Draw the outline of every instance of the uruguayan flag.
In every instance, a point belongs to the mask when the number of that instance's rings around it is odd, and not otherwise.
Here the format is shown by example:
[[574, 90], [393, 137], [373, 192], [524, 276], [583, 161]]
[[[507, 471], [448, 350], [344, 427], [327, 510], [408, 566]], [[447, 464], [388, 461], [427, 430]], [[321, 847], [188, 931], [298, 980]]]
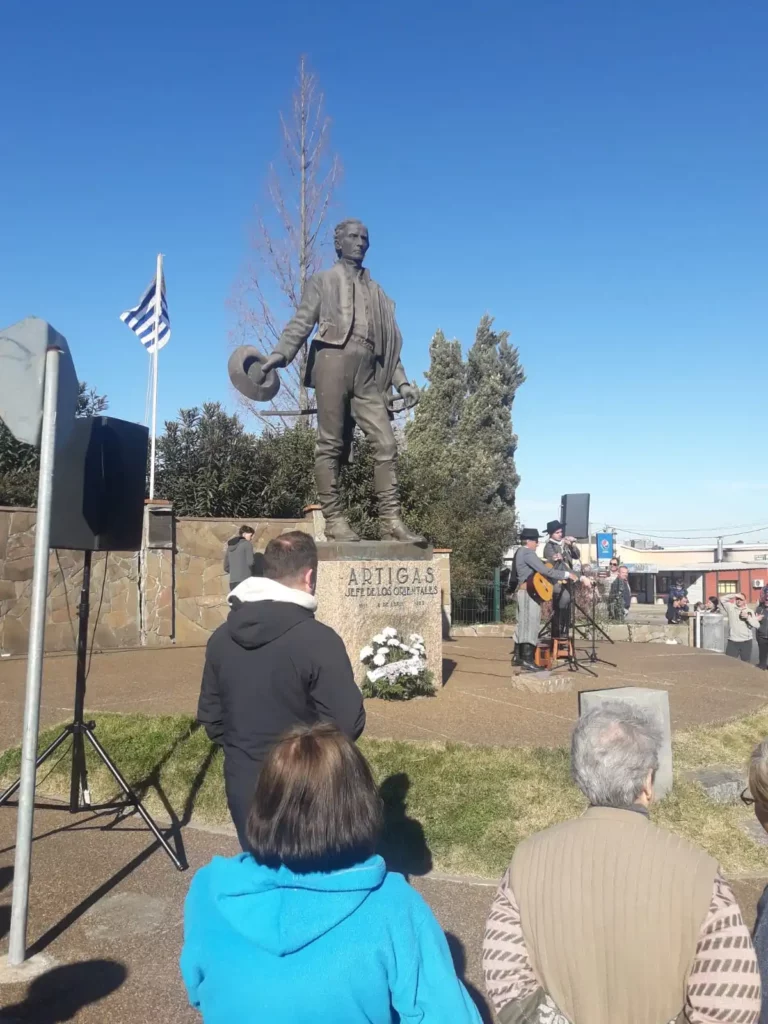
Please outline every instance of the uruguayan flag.
[[[155, 300], [157, 283], [154, 279], [136, 307], [121, 314], [120, 318], [138, 337], [142, 344], [149, 353], [153, 353], [155, 349], [155, 334], [156, 312]], [[158, 352], [170, 339], [171, 331], [166, 297], [164, 275], [163, 278], [161, 304], [161, 314], [158, 335]]]

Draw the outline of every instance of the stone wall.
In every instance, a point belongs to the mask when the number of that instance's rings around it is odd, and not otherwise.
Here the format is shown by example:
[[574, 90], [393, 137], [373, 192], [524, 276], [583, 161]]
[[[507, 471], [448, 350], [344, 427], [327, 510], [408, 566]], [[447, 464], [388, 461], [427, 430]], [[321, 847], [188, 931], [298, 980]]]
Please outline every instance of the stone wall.
[[[203, 645], [226, 617], [229, 580], [222, 566], [226, 541], [237, 533], [241, 520], [180, 518], [175, 521], [173, 543], [164, 548], [148, 548], [140, 553], [95, 553], [92, 557], [89, 640], [95, 651], [140, 646]], [[0, 654], [24, 655], [27, 651], [36, 510], [0, 507]], [[82, 582], [83, 553], [62, 551], [50, 554], [46, 652], [75, 651], [77, 635], [77, 610]], [[255, 550], [262, 553], [270, 539], [290, 530], [300, 530], [323, 540], [322, 516], [312, 508], [303, 519], [252, 520]], [[440, 586], [444, 630], [450, 610], [450, 564], [448, 551], [435, 555], [435, 574]], [[359, 623], [361, 637], [384, 623], [366, 609], [365, 622]], [[438, 650], [431, 635], [431, 648]]]
[[[243, 520], [180, 518], [176, 521], [175, 597], [175, 641], [181, 644], [204, 644], [214, 629], [223, 622], [228, 611], [226, 597], [229, 591], [229, 579], [223, 568], [224, 551], [227, 540], [236, 535]], [[249, 520], [255, 531], [253, 542], [256, 552], [263, 552], [270, 540], [284, 532], [296, 530], [312, 533], [312, 521], [304, 519]]]
[[[27, 650], [33, 568], [36, 513], [34, 509], [0, 508], [0, 651], [4, 654], [23, 654]], [[112, 649], [139, 645], [139, 587], [138, 556], [134, 553], [109, 553], [93, 554], [90, 593], [90, 636], [96, 649]], [[83, 553], [63, 550], [50, 556], [46, 628], [46, 650], [50, 652], [75, 651], [77, 639], [77, 611], [82, 583]]]

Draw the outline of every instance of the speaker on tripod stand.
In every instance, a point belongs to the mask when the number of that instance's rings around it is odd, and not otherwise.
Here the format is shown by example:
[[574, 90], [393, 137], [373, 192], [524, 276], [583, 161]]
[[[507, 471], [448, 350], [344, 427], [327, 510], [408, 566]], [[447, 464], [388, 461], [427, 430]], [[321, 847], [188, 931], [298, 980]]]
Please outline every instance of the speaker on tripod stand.
[[[187, 866], [171, 847], [155, 822], [97, 739], [94, 722], [83, 720], [86, 688], [92, 552], [133, 552], [141, 550], [148, 450], [148, 428], [122, 420], [104, 416], [77, 419], [57, 459], [54, 476], [51, 516], [50, 544], [52, 548], [79, 550], [84, 552], [82, 587], [79, 600], [74, 719], [37, 759], [38, 769], [71, 735], [72, 739], [72, 758], [69, 811], [74, 814], [91, 807], [84, 745], [87, 740], [125, 794], [125, 803], [105, 805], [109, 807], [133, 807], [140, 815], [177, 868], [183, 871]], [[6, 803], [19, 787], [19, 780], [0, 796], [0, 805]]]

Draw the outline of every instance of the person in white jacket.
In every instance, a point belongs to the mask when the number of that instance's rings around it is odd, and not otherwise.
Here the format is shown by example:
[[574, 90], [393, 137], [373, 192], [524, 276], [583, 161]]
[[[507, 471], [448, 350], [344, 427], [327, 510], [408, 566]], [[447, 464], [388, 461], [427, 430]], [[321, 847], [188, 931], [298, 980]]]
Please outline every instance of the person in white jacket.
[[750, 610], [747, 603], [744, 593], [736, 593], [733, 598], [720, 602], [720, 606], [727, 619], [727, 634], [726, 655], [737, 658], [749, 663], [752, 656], [753, 636], [763, 617]]

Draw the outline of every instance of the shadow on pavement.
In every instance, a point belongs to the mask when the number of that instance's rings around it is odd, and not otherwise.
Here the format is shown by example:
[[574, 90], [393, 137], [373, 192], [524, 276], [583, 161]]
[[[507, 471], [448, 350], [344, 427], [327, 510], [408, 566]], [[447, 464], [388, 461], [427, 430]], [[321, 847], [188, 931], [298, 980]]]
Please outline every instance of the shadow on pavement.
[[421, 822], [407, 816], [407, 794], [410, 787], [410, 779], [406, 773], [398, 773], [388, 777], [381, 785], [380, 794], [384, 804], [384, 814], [385, 824], [378, 851], [384, 859], [389, 870], [401, 873], [407, 878], [412, 875], [420, 876], [428, 873], [432, 868], [432, 857]]
[[447, 684], [454, 672], [457, 666], [457, 662], [450, 658], [442, 658], [442, 683], [444, 687]]
[[216, 747], [212, 742], [210, 748], [193, 781], [186, 799], [182, 815], [178, 817], [160, 784], [160, 776], [162, 769], [182, 743], [186, 742], [202, 726], [196, 721], [191, 724], [189, 731], [182, 734], [163, 757], [143, 779], [132, 785], [134, 791], [142, 801], [150, 789], [154, 789], [170, 821], [177, 855], [184, 865], [188, 864], [181, 831], [190, 821], [196, 800], [216, 753]]
[[[9, 905], [0, 905], [0, 939], [3, 939], [9, 932], [10, 928], [11, 906]], [[2, 1021], [2, 1017], [0, 1015], [0, 1021]]]
[[466, 967], [466, 956], [464, 944], [455, 934], [447, 932], [446, 937], [453, 960], [456, 972], [477, 1007], [484, 1024], [493, 1024], [493, 1014], [485, 997], [476, 986], [467, 981], [465, 977]]
[[53, 968], [30, 983], [26, 999], [22, 1002], [0, 1010], [0, 1021], [10, 1024], [33, 1024], [55, 1024], [73, 1020], [84, 1006], [100, 1001], [120, 987], [128, 976], [126, 966], [111, 960], [92, 960]]
[[[187, 863], [181, 832], [183, 827], [190, 822], [196, 799], [215, 756], [216, 749], [213, 743], [198, 772], [187, 796], [181, 817], [177, 816], [160, 785], [160, 771], [179, 744], [198, 728], [199, 724], [195, 723], [188, 732], [178, 739], [171, 749], [153, 768], [144, 779], [131, 785], [141, 800], [150, 788], [155, 788], [171, 821], [177, 853], [183, 864]], [[158, 842], [154, 841], [80, 902], [36, 941], [30, 948], [30, 954], [42, 952], [100, 900], [127, 878], [161, 846]], [[119, 813], [114, 820], [105, 826], [104, 830], [115, 830], [116, 826], [125, 824], [126, 816]]]
[[13, 879], [14, 869], [12, 866], [2, 866], [0, 869], [0, 891], [2, 891], [11, 884]]

